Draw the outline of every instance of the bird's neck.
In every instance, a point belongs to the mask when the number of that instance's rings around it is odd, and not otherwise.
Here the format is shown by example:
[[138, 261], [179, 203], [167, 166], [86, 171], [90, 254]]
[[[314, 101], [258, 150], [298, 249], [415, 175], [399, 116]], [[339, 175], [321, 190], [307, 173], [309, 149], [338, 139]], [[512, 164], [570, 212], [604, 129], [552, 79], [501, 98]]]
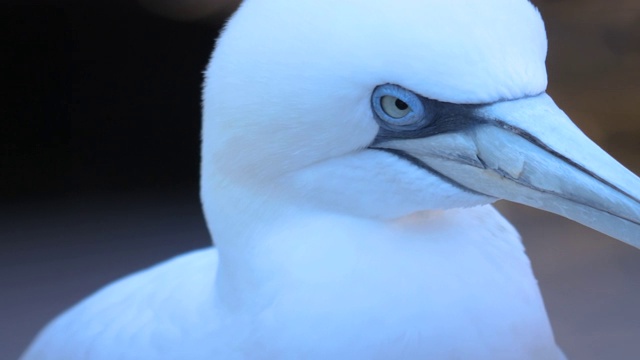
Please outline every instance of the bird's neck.
[[[268, 281], [269, 272], [275, 262], [265, 248], [275, 245], [268, 240], [274, 238], [273, 231], [299, 211], [291, 203], [280, 201], [266, 183], [261, 187], [244, 186], [236, 182], [214, 176], [201, 181], [201, 199], [207, 224], [219, 257], [216, 285], [220, 299], [226, 307], [241, 309], [245, 312], [247, 308], [258, 308], [259, 304], [251, 304], [256, 296], [249, 295], [260, 291]], [[265, 299], [264, 294], [260, 299]]]
[[368, 264], [387, 263], [390, 258], [412, 258], [422, 252], [439, 252], [445, 240], [455, 247], [455, 241], [464, 241], [470, 237], [464, 234], [452, 240], [452, 229], [458, 229], [463, 233], [468, 230], [465, 215], [468, 210], [436, 211], [417, 213], [391, 221], [382, 221], [323, 211], [306, 207], [299, 202], [289, 201], [276, 190], [264, 187], [258, 192], [227, 183], [223, 188], [207, 190], [203, 187], [202, 197], [207, 221], [219, 254], [218, 276], [216, 283], [221, 300], [228, 306], [246, 312], [248, 308], [258, 310], [264, 306], [258, 302], [270, 302], [281, 288], [296, 282], [330, 282], [332, 277], [341, 277], [343, 271], [350, 271], [351, 261], [360, 261], [362, 256], [366, 256]]

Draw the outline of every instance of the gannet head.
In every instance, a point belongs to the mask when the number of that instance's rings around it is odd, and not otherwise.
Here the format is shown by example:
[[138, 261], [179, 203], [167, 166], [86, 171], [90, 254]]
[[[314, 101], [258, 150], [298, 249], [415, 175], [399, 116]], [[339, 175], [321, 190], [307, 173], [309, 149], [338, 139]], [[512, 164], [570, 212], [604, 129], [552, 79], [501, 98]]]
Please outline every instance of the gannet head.
[[419, 211], [469, 207], [503, 198], [560, 214], [640, 247], [640, 180], [585, 137], [546, 94], [546, 39], [543, 22], [534, 6], [526, 0], [437, 0], [415, 1], [370, 0], [336, 1], [247, 0], [232, 18], [219, 40], [206, 74], [202, 158], [202, 194], [205, 211], [214, 206], [243, 206], [234, 200], [216, 201], [226, 190], [240, 188], [259, 197], [275, 197], [308, 208], [376, 219], [393, 219]]

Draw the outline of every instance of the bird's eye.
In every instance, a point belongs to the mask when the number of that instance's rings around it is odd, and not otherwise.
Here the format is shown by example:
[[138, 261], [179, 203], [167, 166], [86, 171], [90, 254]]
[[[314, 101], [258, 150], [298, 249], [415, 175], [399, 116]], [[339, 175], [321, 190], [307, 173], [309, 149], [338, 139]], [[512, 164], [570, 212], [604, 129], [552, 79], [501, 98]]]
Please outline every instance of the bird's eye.
[[410, 113], [412, 109], [407, 103], [396, 97], [387, 95], [380, 99], [381, 103], [381, 107], [384, 112], [391, 117], [398, 119], [403, 117]]
[[397, 85], [389, 84], [385, 84], [375, 88], [372, 95], [372, 107], [379, 125], [393, 131], [413, 130], [423, 126], [429, 122], [425, 113], [425, 107], [419, 96], [412, 92]]

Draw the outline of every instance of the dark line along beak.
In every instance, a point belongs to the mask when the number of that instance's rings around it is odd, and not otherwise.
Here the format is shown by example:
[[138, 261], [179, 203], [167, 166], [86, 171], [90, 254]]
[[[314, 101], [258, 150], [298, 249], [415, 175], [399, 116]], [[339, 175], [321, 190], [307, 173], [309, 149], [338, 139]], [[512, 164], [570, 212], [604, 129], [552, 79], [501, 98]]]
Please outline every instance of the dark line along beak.
[[376, 143], [373, 148], [390, 151], [400, 156], [404, 155], [413, 162], [446, 178], [453, 183], [475, 192], [520, 203], [562, 215], [634, 246], [640, 249], [640, 179], [612, 158], [584, 135], [554, 103], [548, 95], [544, 94], [533, 97], [475, 107], [472, 112], [476, 125], [462, 127], [456, 131], [443, 132], [421, 137], [409, 137], [403, 134], [402, 139], [393, 139], [387, 133], [383, 140]]

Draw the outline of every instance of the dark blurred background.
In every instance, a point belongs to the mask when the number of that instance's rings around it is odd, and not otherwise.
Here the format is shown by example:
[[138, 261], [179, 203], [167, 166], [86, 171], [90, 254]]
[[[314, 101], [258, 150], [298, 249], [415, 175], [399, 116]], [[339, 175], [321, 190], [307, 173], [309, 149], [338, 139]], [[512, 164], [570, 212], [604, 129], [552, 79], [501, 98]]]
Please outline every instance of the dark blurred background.
[[[198, 201], [200, 90], [203, 71], [220, 28], [235, 4], [212, 0], [68, 1], [0, 0], [1, 38], [0, 75], [0, 359], [15, 359], [35, 334], [50, 318], [110, 281], [180, 253], [210, 244]], [[521, 231], [542, 289], [558, 341], [571, 359], [639, 359], [640, 349], [640, 252], [570, 221], [529, 208], [501, 203], [500, 208]], [[587, 134], [637, 174], [640, 170], [640, 2], [635, 0], [535, 0], [545, 18], [550, 45], [548, 64], [551, 96]]]

